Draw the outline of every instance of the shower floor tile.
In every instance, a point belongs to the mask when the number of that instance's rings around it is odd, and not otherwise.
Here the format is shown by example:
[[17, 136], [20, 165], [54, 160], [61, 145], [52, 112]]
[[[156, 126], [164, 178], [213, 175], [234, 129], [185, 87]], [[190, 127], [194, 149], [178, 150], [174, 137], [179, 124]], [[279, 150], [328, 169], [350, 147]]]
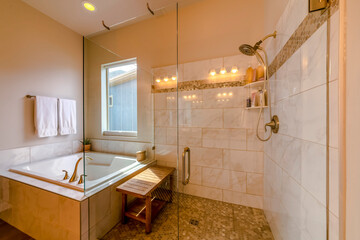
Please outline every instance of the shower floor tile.
[[[145, 233], [145, 224], [131, 219], [124, 225], [120, 223], [104, 236], [102, 240], [114, 240], [121, 239], [128, 240], [132, 239], [141, 240], [173, 240], [178, 239], [177, 234], [179, 229], [179, 239], [186, 240], [274, 240], [269, 226], [264, 214], [263, 210], [232, 204], [222, 202], [183, 194], [179, 194], [178, 197], [174, 197], [174, 203], [168, 203], [153, 222], [152, 227], [152, 231], [149, 235]], [[180, 223], [178, 230], [178, 214]], [[179, 200], [179, 206], [175, 203]]]

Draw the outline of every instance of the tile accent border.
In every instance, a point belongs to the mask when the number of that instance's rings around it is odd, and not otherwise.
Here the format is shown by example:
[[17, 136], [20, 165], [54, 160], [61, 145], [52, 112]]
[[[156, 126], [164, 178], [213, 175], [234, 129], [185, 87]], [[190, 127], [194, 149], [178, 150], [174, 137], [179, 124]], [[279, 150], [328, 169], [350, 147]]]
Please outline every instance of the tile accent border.
[[235, 87], [243, 86], [245, 85], [243, 80], [245, 79], [245, 76], [241, 76], [241, 80], [232, 81], [214, 82], [214, 80], [199, 80], [180, 82], [178, 84], [178, 88], [175, 87], [171, 88], [158, 88], [154, 85], [152, 85], [152, 93], [160, 93], [173, 92], [180, 91], [190, 91], [195, 90], [212, 89], [216, 88]]
[[[322, 11], [313, 12], [308, 14], [298, 27], [284, 46], [277, 55], [269, 66], [269, 78], [297, 51], [328, 19], [328, 15]], [[330, 4], [330, 17], [339, 9], [339, 0], [332, 0]]]

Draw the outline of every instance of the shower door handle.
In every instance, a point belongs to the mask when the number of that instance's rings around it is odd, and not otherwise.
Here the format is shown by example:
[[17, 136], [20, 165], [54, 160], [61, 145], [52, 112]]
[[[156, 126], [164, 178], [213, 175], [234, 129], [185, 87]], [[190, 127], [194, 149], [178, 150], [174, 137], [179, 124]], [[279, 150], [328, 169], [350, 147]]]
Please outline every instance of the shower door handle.
[[[185, 147], [183, 152], [182, 155], [182, 169], [183, 167], [182, 176], [182, 181], [183, 185], [187, 185], [189, 183], [190, 175], [190, 148], [186, 147]], [[185, 161], [186, 153], [188, 153], [187, 160], [187, 178], [186, 175], [186, 166]]]

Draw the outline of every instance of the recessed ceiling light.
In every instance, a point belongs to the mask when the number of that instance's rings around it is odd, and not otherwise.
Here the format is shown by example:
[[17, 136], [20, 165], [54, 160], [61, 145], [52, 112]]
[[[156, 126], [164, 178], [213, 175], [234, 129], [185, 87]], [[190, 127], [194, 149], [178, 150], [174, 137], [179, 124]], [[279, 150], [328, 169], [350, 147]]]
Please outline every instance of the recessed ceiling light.
[[95, 5], [87, 1], [83, 1], [82, 4], [85, 9], [87, 9], [87, 10], [92, 12], [96, 10], [96, 9]]

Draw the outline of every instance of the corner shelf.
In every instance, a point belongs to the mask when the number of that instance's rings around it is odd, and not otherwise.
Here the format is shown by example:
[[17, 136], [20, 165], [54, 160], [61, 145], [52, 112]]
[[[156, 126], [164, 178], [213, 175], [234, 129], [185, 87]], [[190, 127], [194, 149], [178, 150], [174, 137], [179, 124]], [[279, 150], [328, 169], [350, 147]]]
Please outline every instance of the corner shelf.
[[[245, 90], [246, 88], [247, 94], [247, 99], [250, 98], [251, 98], [251, 93], [256, 89], [262, 89], [266, 89], [266, 85], [268, 82], [269, 81], [261, 80], [263, 81], [258, 81], [254, 82], [244, 85]], [[253, 107], [245, 107], [246, 111], [247, 110], [255, 109], [268, 108], [268, 106], [255, 106]], [[265, 84], [265, 88], [264, 88], [264, 84]]]
[[[264, 83], [264, 79], [263, 81], [258, 81], [254, 82], [244, 85], [244, 88], [258, 87], [262, 85], [262, 87]], [[265, 81], [265, 84], [267, 84], [267, 81]]]
[[247, 110], [256, 109], [264, 108], [268, 108], [268, 106], [262, 106], [264, 107], [258, 106], [254, 107], [248, 107], [244, 108]]

